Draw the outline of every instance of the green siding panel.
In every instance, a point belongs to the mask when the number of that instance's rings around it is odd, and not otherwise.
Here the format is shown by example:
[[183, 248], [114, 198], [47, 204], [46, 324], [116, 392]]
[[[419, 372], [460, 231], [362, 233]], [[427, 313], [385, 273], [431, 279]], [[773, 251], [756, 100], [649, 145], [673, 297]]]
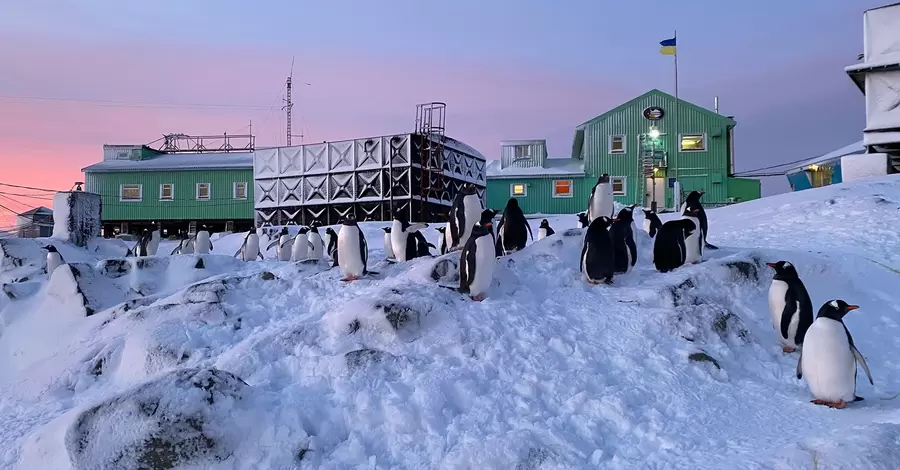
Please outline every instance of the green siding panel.
[[[585, 211], [590, 192], [596, 180], [592, 178], [576, 177], [525, 177], [521, 178], [495, 179], [488, 180], [486, 192], [487, 208], [502, 210], [511, 198], [511, 185], [522, 183], [527, 185], [526, 195], [515, 197], [525, 214], [573, 214]], [[573, 184], [573, 197], [552, 197], [555, 180], [571, 180]]]
[[[172, 220], [200, 221], [205, 220], [252, 220], [254, 216], [253, 175], [251, 169], [241, 170], [200, 170], [161, 172], [143, 172], [85, 173], [85, 190], [101, 194], [102, 201], [102, 220], [107, 221]], [[120, 201], [120, 188], [121, 184], [142, 184], [142, 201]], [[233, 186], [234, 182], [247, 182], [247, 200], [237, 200], [233, 199]], [[174, 201], [160, 201], [160, 184], [174, 184]], [[196, 183], [210, 183], [210, 199], [201, 201], [196, 199]]]
[[760, 180], [747, 178], [729, 178], [728, 187], [728, 197], [736, 202], [742, 202], [750, 200], [759, 199], [761, 196], [761, 184]]

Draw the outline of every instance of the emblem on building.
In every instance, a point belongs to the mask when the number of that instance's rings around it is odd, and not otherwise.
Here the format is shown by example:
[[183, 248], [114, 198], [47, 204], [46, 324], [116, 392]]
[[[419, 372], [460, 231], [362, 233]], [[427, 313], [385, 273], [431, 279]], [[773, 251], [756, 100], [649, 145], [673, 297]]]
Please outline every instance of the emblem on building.
[[660, 120], [664, 115], [664, 110], [660, 107], [655, 106], [651, 106], [643, 110], [643, 116], [647, 119], [653, 121]]

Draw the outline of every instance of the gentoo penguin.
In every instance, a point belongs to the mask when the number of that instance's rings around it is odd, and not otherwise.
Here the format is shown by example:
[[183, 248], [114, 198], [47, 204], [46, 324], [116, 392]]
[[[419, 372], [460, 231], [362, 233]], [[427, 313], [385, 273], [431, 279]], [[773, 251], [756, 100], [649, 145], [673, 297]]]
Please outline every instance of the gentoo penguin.
[[415, 246], [409, 247], [409, 241], [414, 240], [414, 237], [410, 237], [414, 232], [428, 227], [428, 223], [420, 223], [410, 224], [405, 215], [399, 214], [393, 219], [391, 230], [391, 244], [394, 255], [397, 262], [402, 262], [406, 261], [410, 258], [410, 254], [415, 253]]
[[870, 384], [874, 385], [871, 373], [864, 358], [855, 345], [852, 337], [842, 319], [849, 311], [858, 309], [857, 305], [848, 305], [844, 300], [832, 300], [825, 303], [819, 310], [816, 319], [807, 331], [797, 367], [797, 379], [805, 378], [814, 399], [812, 403], [837, 408], [844, 408], [848, 402], [863, 400], [856, 395], [857, 362], [861, 365], [869, 380]]
[[332, 266], [338, 266], [338, 253], [337, 246], [338, 234], [330, 227], [325, 229], [326, 236], [328, 239], [326, 251], [328, 256], [332, 258], [333, 262]]
[[510, 198], [507, 203], [497, 227], [496, 255], [499, 256], [513, 253], [523, 249], [526, 246], [529, 234], [534, 239], [530, 226], [521, 209], [518, 204], [518, 200], [514, 198]]
[[541, 240], [547, 237], [555, 234], [555, 232], [551, 227], [547, 219], [543, 219], [540, 224], [539, 231], [538, 240]]
[[65, 263], [61, 255], [53, 245], [49, 245], [43, 248], [47, 251], [46, 264], [46, 271], [48, 275], [51, 275], [54, 271], [58, 267]]
[[614, 251], [615, 269], [616, 273], [625, 273], [635, 266], [637, 259], [637, 251], [633, 223], [633, 209], [626, 207], [621, 210], [611, 226], [610, 231]]
[[321, 236], [318, 231], [319, 222], [315, 221], [310, 224], [310, 230], [308, 234], [308, 239], [310, 243], [311, 247], [309, 258], [319, 260], [323, 258], [324, 250], [324, 244]]
[[234, 256], [236, 257], [240, 255], [240, 259], [244, 261], [253, 261], [257, 259], [265, 259], [259, 249], [259, 237], [255, 230], [249, 230], [241, 246]]
[[427, 241], [427, 240], [421, 232], [422, 231], [417, 231], [412, 234], [414, 238], [416, 250], [415, 257], [429, 257], [433, 256], [430, 252], [430, 248], [436, 248], [434, 245]]
[[150, 233], [147, 229], [143, 229], [142, 233], [136, 246], [134, 250], [136, 256], [141, 257], [148, 256], [148, 245], [150, 241], [151, 237]]
[[447, 253], [446, 227], [437, 227], [436, 229], [439, 233], [439, 253], [442, 255]]
[[[696, 264], [702, 261], [703, 238], [699, 229], [692, 232], [685, 240], [685, 257], [684, 264]], [[699, 217], [698, 219], [699, 211], [695, 206], [688, 205], [684, 210], [682, 215], [682, 219], [690, 220], [698, 227], [700, 226]]]
[[589, 226], [590, 222], [590, 220], [589, 220], [586, 212], [582, 212], [577, 214], [576, 215], [578, 219], [579, 228], [585, 228]]
[[697, 217], [700, 223], [700, 231], [703, 242], [703, 246], [710, 249], [718, 249], [718, 247], [707, 242], [708, 230], [708, 219], [704, 209], [700, 201], [701, 197], [706, 193], [702, 190], [698, 191], [694, 190], [689, 193], [681, 207], [681, 212], [683, 213], [687, 207], [693, 207], [700, 210]]
[[485, 227], [480, 222], [472, 227], [472, 232], [461, 252], [460, 265], [460, 283], [459, 292], [468, 293], [472, 299], [479, 302], [484, 300], [493, 280], [493, 275], [496, 261], [495, 250], [489, 230], [493, 223], [488, 221]]
[[[482, 212], [478, 223], [484, 228], [491, 234], [493, 246], [497, 247], [496, 246], [496, 237], [493, 228], [493, 220], [499, 212], [498, 210], [488, 209], [482, 210]], [[495, 249], [495, 257], [496, 255], [496, 247]]]
[[614, 216], [613, 190], [609, 174], [604, 174], [599, 177], [597, 182], [592, 189], [588, 204], [587, 217], [590, 222], [600, 216], [604, 216], [610, 218]]
[[311, 244], [308, 239], [309, 228], [302, 226], [298, 229], [298, 234], [293, 238], [291, 254], [291, 261], [303, 261], [309, 259], [309, 253], [311, 248]]
[[677, 219], [668, 221], [661, 226], [654, 240], [653, 255], [654, 264], [657, 270], [664, 273], [675, 269], [681, 266], [685, 263], [685, 239], [697, 230], [697, 225], [692, 221], [688, 219]]
[[188, 233], [180, 231], [179, 234], [180, 241], [178, 246], [171, 252], [171, 255], [180, 254], [192, 254], [194, 251], [194, 237], [190, 237]]
[[602, 282], [612, 285], [615, 268], [615, 255], [609, 228], [612, 221], [609, 217], [599, 216], [592, 221], [588, 227], [583, 242], [583, 246], [580, 258], [579, 269], [587, 283], [596, 285]]
[[277, 246], [276, 249], [275, 259], [282, 261], [289, 261], [291, 257], [291, 253], [293, 244], [287, 227], [283, 226], [280, 230], [279, 237], [267, 246], [267, 251], [273, 247]]
[[773, 326], [779, 334], [779, 340], [785, 353], [792, 353], [803, 343], [806, 332], [813, 322], [813, 309], [810, 297], [794, 266], [789, 262], [783, 260], [776, 263], [765, 263], [776, 271], [769, 289], [768, 300]]
[[657, 214], [652, 210], [643, 209], [644, 215], [643, 229], [650, 235], [650, 238], [654, 238], [659, 229], [663, 225]]
[[471, 232], [472, 228], [477, 222], [484, 207], [481, 200], [477, 194], [474, 184], [466, 184], [461, 189], [454, 199], [448, 217], [448, 221], [445, 228], [446, 243], [448, 247], [448, 251], [453, 251], [461, 249], [464, 245]]
[[213, 249], [213, 245], [210, 239], [210, 234], [205, 225], [202, 225], [200, 230], [196, 233], [195, 237], [195, 252], [199, 254], [205, 254], [211, 252]]
[[388, 226], [386, 227], [382, 227], [384, 234], [383, 238], [385, 258], [388, 259], [394, 258], [394, 254], [392, 248], [392, 244], [391, 233], [392, 227]]
[[150, 238], [147, 244], [146, 250], [148, 256], [156, 256], [160, 242], [161, 238], [161, 228], [159, 224], [156, 224], [154, 230], [150, 234]]
[[351, 281], [356, 280], [368, 273], [367, 269], [368, 251], [367, 243], [364, 235], [357, 223], [355, 217], [351, 215], [344, 219], [336, 240], [337, 248], [335, 257], [338, 261], [338, 265], [344, 276], [343, 281]]

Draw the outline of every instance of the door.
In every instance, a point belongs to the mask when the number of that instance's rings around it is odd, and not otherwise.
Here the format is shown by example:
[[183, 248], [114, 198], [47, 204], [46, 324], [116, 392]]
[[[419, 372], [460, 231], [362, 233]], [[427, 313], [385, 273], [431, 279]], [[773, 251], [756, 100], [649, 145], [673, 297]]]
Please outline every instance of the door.
[[644, 205], [645, 208], [652, 208], [665, 207], [665, 192], [667, 181], [665, 177], [659, 177], [655, 178], [646, 178], [646, 186]]

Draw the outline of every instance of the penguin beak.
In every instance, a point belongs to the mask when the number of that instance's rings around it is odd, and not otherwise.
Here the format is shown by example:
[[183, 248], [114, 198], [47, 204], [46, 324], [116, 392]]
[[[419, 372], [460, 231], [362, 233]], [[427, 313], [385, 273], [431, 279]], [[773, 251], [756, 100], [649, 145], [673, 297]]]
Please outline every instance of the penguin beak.
[[614, 222], [617, 222], [621, 220], [619, 218], [615, 218], [611, 220]]
[[492, 225], [492, 222], [489, 222], [483, 225], [486, 227], [492, 227], [493, 223]]
[[849, 311], [854, 310], [856, 310], [860, 307], [856, 305], [849, 305], [845, 308]]
[[776, 267], [776, 263], [766, 263], [766, 265], [769, 267], [774, 268]]

